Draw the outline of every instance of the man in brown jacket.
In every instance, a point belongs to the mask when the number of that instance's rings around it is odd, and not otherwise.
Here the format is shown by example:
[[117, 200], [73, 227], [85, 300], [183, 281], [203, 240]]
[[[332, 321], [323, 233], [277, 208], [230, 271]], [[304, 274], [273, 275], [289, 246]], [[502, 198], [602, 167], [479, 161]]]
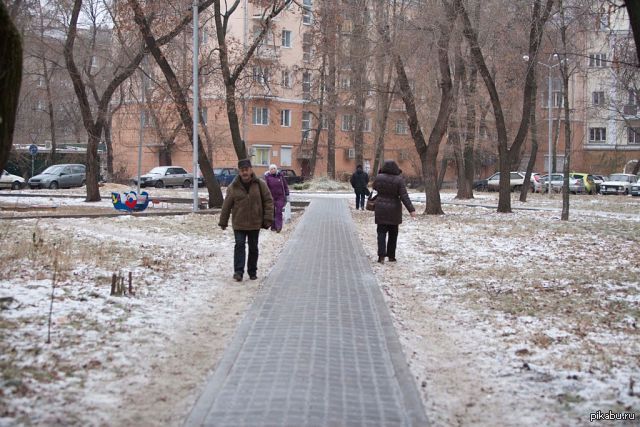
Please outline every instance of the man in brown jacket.
[[243, 159], [238, 162], [239, 174], [227, 188], [227, 192], [220, 215], [219, 225], [224, 231], [228, 225], [229, 216], [232, 215], [232, 226], [235, 238], [234, 257], [234, 280], [242, 281], [245, 265], [245, 247], [247, 240], [249, 247], [247, 265], [247, 272], [251, 280], [257, 280], [258, 244], [260, 228], [268, 229], [272, 225], [274, 212], [272, 196], [265, 182], [255, 176], [249, 159]]

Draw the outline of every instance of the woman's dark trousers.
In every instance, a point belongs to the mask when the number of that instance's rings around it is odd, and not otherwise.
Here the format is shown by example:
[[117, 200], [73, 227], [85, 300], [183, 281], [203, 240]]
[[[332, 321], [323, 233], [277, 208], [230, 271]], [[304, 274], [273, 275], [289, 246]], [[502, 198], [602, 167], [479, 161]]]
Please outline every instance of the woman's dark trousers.
[[[377, 228], [378, 256], [383, 257], [387, 256], [391, 259], [394, 259], [396, 255], [396, 250], [397, 240], [399, 225], [378, 224]], [[388, 241], [387, 238], [387, 233], [388, 235]]]
[[365, 202], [366, 190], [355, 190], [356, 200], [356, 210], [360, 209], [364, 210], [365, 206]]
[[234, 272], [243, 276], [245, 264], [245, 242], [248, 241], [249, 250], [247, 264], [247, 273], [251, 276], [255, 276], [257, 272], [257, 264], [259, 252], [258, 247], [259, 234], [260, 230], [234, 230], [235, 241], [234, 252]]

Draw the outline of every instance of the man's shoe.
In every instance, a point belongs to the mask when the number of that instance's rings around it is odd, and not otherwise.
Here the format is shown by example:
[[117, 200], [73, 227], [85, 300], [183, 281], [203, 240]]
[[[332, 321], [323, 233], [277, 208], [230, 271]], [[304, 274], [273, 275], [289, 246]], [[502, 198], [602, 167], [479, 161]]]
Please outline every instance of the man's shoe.
[[249, 276], [250, 280], [255, 280], [257, 279], [257, 275], [254, 274]]
[[384, 257], [379, 257], [378, 259], [378, 263], [383, 264], [384, 262]]
[[233, 276], [233, 278], [234, 280], [239, 282], [242, 281], [242, 274], [236, 273]]
[[396, 262], [396, 258], [394, 257], [389, 257], [388, 260], [390, 262]]

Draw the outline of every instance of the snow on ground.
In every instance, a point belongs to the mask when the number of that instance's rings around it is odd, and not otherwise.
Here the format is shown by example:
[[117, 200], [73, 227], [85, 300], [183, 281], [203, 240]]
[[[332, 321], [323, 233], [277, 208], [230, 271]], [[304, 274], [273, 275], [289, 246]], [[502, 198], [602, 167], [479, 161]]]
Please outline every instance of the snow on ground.
[[[553, 425], [587, 425], [590, 412], [637, 412], [640, 406], [636, 382], [640, 377], [640, 343], [638, 336], [640, 261], [637, 248], [640, 237], [640, 199], [628, 197], [572, 196], [571, 221], [559, 221], [561, 196], [530, 195], [528, 203], [513, 202], [514, 214], [497, 214], [494, 208], [458, 206], [453, 193], [442, 192], [444, 216], [421, 216], [401, 224], [397, 263], [376, 264], [375, 229], [371, 212], [353, 211], [354, 220], [388, 304], [430, 419], [435, 426]], [[0, 384], [0, 425], [179, 426], [187, 414], [262, 282], [231, 281], [233, 233], [217, 228], [217, 215], [187, 215], [178, 216], [59, 219], [13, 219], [0, 221]], [[259, 277], [267, 276], [301, 215], [295, 213], [293, 221], [281, 234], [261, 232]], [[0, 205], [51, 206], [79, 211], [110, 208], [109, 198], [91, 205], [77, 199], [0, 197]], [[134, 295], [110, 296], [112, 273], [123, 275], [126, 286], [131, 272]], [[295, 200], [335, 196], [354, 199], [350, 193], [295, 193]], [[484, 193], [467, 203], [488, 206], [497, 204], [496, 193]], [[162, 190], [157, 194], [190, 197], [190, 190]], [[425, 194], [413, 193], [419, 213]], [[51, 343], [47, 343], [49, 310], [51, 314]]]

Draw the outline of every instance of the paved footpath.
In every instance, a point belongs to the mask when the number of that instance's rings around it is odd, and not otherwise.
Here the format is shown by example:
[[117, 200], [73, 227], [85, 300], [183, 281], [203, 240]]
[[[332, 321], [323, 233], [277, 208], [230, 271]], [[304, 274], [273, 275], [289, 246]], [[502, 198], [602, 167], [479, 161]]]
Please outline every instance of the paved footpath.
[[410, 373], [391, 319], [350, 215], [346, 199], [313, 199], [235, 335], [187, 420], [186, 426], [407, 426], [424, 426], [428, 424], [423, 406]]

